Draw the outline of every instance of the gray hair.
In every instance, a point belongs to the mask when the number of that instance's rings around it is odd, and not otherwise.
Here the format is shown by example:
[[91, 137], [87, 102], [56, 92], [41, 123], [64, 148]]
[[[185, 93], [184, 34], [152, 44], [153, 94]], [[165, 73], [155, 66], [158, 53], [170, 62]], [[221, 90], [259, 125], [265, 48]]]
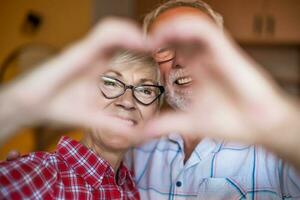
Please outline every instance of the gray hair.
[[223, 18], [220, 14], [215, 11], [206, 3], [201, 0], [171, 0], [164, 3], [162, 4], [150, 12], [144, 17], [143, 24], [143, 28], [145, 33], [149, 32], [150, 27], [157, 17], [162, 13], [167, 10], [178, 7], [189, 7], [196, 8], [207, 14], [220, 28], [223, 28]]
[[[156, 76], [156, 80], [157, 84], [162, 85], [162, 80], [161, 75], [158, 64], [154, 59], [151, 54], [144, 53], [140, 53], [123, 50], [118, 52], [112, 57], [112, 58], [109, 64], [110, 69], [111, 68], [118, 67], [122, 67], [122, 63], [126, 68], [129, 65], [135, 69], [146, 68], [153, 68]], [[164, 94], [160, 97], [159, 101], [159, 105], [161, 106], [163, 102]]]

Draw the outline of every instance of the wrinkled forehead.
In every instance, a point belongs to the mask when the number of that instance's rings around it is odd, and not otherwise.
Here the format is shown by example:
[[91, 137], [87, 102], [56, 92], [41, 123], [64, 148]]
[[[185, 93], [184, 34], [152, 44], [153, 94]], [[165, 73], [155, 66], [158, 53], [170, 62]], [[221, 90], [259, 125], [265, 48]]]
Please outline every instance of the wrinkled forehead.
[[168, 22], [177, 18], [178, 17], [182, 17], [186, 16], [189, 17], [191, 16], [196, 17], [200, 17], [204, 18], [208, 20], [214, 21], [208, 14], [204, 12], [197, 8], [186, 6], [181, 6], [179, 7], [169, 8], [158, 15], [157, 17], [152, 23], [149, 28], [149, 32], [150, 34], [160, 26], [163, 25], [167, 25]]

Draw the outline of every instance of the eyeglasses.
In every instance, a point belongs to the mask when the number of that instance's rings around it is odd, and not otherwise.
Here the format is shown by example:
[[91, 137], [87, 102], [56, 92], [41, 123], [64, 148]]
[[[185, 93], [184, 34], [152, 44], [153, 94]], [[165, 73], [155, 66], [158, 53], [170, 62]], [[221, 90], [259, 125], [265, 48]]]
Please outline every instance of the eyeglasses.
[[125, 93], [127, 89], [131, 89], [132, 90], [132, 94], [135, 100], [136, 100], [143, 105], [150, 105], [162, 95], [164, 91], [164, 86], [146, 84], [138, 85], [140, 86], [127, 85], [121, 81], [115, 78], [108, 76], [101, 76], [99, 87], [101, 91], [105, 98], [110, 99], [112, 99], [117, 98], [121, 96]]
[[158, 50], [158, 51], [153, 54], [153, 57], [158, 64], [170, 61], [175, 58], [176, 53], [175, 48], [166, 47], [168, 48], [163, 48]]

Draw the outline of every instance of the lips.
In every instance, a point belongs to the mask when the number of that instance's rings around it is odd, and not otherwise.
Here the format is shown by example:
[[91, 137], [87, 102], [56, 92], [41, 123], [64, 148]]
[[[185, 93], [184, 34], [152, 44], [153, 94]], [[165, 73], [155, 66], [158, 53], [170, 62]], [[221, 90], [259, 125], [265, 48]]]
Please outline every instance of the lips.
[[118, 118], [120, 119], [124, 121], [124, 122], [130, 126], [134, 126], [138, 123], [134, 120], [130, 119]]
[[130, 126], [134, 126], [138, 124], [139, 123], [135, 120], [127, 117], [115, 115], [111, 117], [117, 118], [117, 119], [122, 121], [126, 124]]
[[183, 88], [191, 85], [193, 81], [193, 79], [190, 73], [190, 71], [183, 67], [181, 67], [179, 68], [170, 70], [169, 77], [168, 75], [169, 83], [171, 83], [175, 86], [181, 87]]
[[180, 86], [187, 85], [191, 84], [193, 80], [190, 76], [186, 76], [184, 77], [180, 77], [175, 80], [174, 83]]

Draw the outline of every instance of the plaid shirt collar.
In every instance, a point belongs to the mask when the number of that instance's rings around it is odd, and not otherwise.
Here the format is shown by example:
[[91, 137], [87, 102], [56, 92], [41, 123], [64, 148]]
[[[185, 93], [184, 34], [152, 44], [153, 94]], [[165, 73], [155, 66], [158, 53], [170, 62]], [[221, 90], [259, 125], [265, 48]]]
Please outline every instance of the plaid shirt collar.
[[[105, 160], [98, 156], [91, 150], [82, 144], [65, 136], [63, 136], [60, 140], [57, 146], [57, 153], [69, 164], [71, 168], [89, 184], [93, 187], [97, 189], [99, 188], [101, 184], [104, 177], [109, 177], [114, 178], [115, 174], [110, 164]], [[118, 173], [118, 185], [123, 185], [127, 181], [133, 182], [133, 178], [126, 167], [124, 166], [122, 161]]]

